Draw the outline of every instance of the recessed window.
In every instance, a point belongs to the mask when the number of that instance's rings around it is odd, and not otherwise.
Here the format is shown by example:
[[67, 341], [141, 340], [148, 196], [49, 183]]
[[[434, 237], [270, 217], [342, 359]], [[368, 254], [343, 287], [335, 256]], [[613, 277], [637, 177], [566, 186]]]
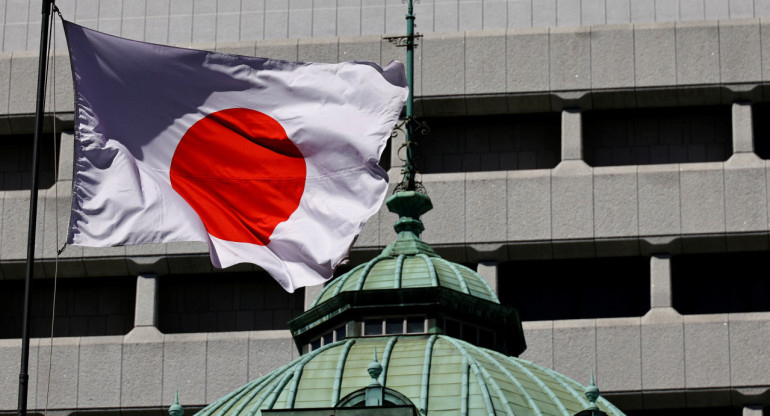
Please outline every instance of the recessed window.
[[732, 154], [731, 106], [695, 106], [688, 107], [609, 110], [588, 111], [583, 114], [584, 156], [586, 163], [592, 166], [616, 166], [726, 161]]
[[383, 322], [380, 318], [376, 320], [365, 320], [364, 325], [364, 335], [382, 335], [383, 331]]
[[407, 320], [407, 333], [419, 333], [426, 332], [425, 325], [425, 317], [408, 317]]
[[404, 322], [403, 318], [399, 318], [395, 319], [394, 318], [386, 319], [386, 334], [400, 334], [404, 333], [404, 327], [403, 329]]

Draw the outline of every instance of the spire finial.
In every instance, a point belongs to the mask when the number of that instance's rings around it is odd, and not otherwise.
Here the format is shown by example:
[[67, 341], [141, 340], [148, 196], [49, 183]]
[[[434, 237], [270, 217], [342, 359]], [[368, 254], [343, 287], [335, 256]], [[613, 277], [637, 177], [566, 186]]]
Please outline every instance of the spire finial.
[[585, 394], [590, 402], [590, 407], [589, 405], [588, 410], [599, 410], [596, 404], [596, 400], [600, 397], [600, 392], [598, 388], [595, 383], [593, 370], [591, 373], [591, 378], [590, 385], [586, 387]]
[[372, 381], [370, 382], [370, 386], [379, 386], [378, 378], [382, 372], [382, 368], [381, 364], [377, 361], [377, 351], [375, 345], [374, 351], [373, 360], [367, 368], [367, 371], [372, 378]]
[[171, 405], [168, 412], [170, 416], [182, 416], [184, 412], [184, 411], [183, 407], [179, 404], [178, 395], [178, 389], [175, 393], [175, 399], [174, 404]]

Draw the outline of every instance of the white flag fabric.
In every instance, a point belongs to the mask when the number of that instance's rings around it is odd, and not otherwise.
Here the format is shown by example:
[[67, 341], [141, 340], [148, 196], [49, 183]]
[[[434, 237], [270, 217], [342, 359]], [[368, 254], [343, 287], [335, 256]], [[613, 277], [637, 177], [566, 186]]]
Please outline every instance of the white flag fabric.
[[72, 211], [68, 236], [68, 244], [99, 247], [201, 240], [209, 245], [211, 261], [218, 268], [248, 261], [264, 268], [288, 291], [326, 281], [346, 254], [367, 219], [379, 210], [387, 190], [387, 174], [377, 163], [408, 94], [403, 66], [395, 61], [384, 68], [372, 63], [352, 62], [337, 64], [299, 63], [210, 52], [144, 43], [116, 37], [65, 22], [75, 87], [76, 105], [76, 137]]

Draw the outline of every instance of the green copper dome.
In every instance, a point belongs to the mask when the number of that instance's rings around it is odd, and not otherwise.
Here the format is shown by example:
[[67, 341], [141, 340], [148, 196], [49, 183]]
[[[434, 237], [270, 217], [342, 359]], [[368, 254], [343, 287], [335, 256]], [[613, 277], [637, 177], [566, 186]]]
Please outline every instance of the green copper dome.
[[497, 296], [485, 280], [474, 271], [464, 266], [445, 260], [437, 255], [429, 245], [421, 241], [418, 236], [423, 229], [418, 217], [431, 208], [430, 200], [423, 194], [412, 191], [398, 193], [388, 200], [388, 206], [393, 211], [399, 213], [400, 217], [394, 228], [399, 232], [395, 242], [391, 244], [378, 256], [367, 263], [358, 266], [349, 272], [337, 278], [324, 289], [316, 299], [312, 306], [316, 306], [343, 292], [352, 291], [419, 288], [424, 287], [443, 287], [492, 302], [499, 303]]
[[[267, 409], [333, 408], [348, 395], [366, 386], [371, 381], [366, 369], [372, 361], [373, 350], [380, 351], [382, 371], [378, 379], [382, 386], [399, 392], [409, 400], [421, 414], [435, 416], [447, 415], [572, 416], [591, 405], [584, 395], [584, 386], [556, 372], [528, 361], [507, 356], [443, 335], [425, 336], [398, 336], [349, 339], [331, 344], [302, 356], [291, 363], [236, 390], [202, 410], [198, 416], [256, 415]], [[596, 404], [600, 410], [611, 416], [623, 415], [621, 411], [600, 397]]]

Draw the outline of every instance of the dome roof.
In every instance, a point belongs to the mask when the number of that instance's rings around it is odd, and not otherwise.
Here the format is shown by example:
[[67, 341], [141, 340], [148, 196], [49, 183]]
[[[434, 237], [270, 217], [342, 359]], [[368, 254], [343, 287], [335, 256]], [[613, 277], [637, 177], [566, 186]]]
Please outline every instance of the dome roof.
[[323, 303], [342, 292], [368, 290], [401, 289], [424, 287], [444, 287], [495, 303], [499, 303], [497, 296], [487, 282], [474, 271], [462, 265], [448, 261], [430, 252], [423, 252], [410, 255], [406, 254], [383, 254], [364, 264], [358, 266], [333, 281], [317, 297], [313, 306]]
[[326, 286], [316, 299], [313, 306], [317, 306], [342, 292], [357, 291], [438, 287], [443, 287], [494, 303], [500, 303], [494, 291], [484, 279], [472, 270], [462, 265], [445, 260], [437, 255], [429, 245], [421, 241], [418, 236], [422, 229], [422, 223], [418, 220], [419, 216], [431, 208], [430, 200], [426, 195], [412, 191], [395, 193], [387, 202], [390, 209], [399, 213], [400, 218], [394, 227], [398, 233], [396, 241], [391, 244], [378, 256], [367, 263], [358, 266], [349, 272], [339, 277]]
[[[398, 391], [412, 402], [421, 413], [433, 416], [474, 414], [532, 416], [572, 416], [589, 406], [582, 385], [556, 372], [528, 361], [503, 355], [444, 335], [425, 336], [402, 336], [354, 338], [330, 344], [304, 355], [285, 366], [232, 392], [199, 412], [200, 416], [254, 415], [260, 410], [273, 409], [327, 408], [335, 406], [347, 395], [366, 386], [371, 381], [367, 371], [374, 351], [379, 351], [383, 370], [378, 379], [384, 387]], [[596, 405], [609, 416], [620, 416], [624, 414], [600, 397]]]

